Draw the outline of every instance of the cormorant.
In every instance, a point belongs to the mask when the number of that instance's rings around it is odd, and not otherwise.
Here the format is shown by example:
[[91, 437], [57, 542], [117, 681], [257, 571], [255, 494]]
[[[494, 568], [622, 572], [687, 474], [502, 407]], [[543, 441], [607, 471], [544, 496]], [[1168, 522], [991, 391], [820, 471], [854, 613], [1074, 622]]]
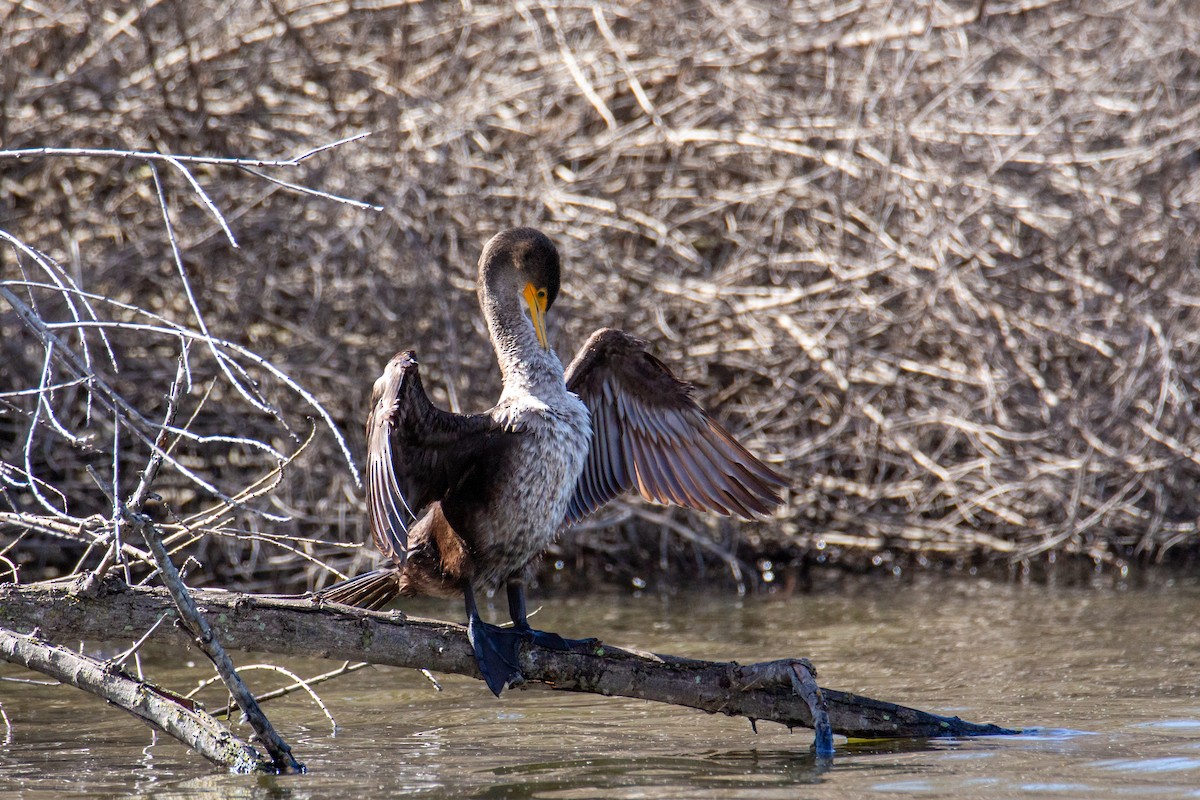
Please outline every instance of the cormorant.
[[[480, 414], [453, 414], [435, 407], [424, 392], [413, 351], [397, 353], [375, 384], [366, 428], [368, 517], [375, 545], [393, 564], [323, 590], [323, 599], [379, 609], [399, 595], [464, 595], [470, 639], [483, 677], [494, 694], [521, 680], [517, 647], [522, 640], [561, 650], [578, 643], [532, 628], [527, 622], [523, 578], [527, 565], [543, 552], [559, 532], [627, 490], [635, 489], [647, 500], [753, 519], [779, 505], [783, 478], [752, 455], [694, 401], [691, 388], [649, 352], [645, 341], [615, 329], [596, 330], [565, 371], [547, 340], [545, 319], [560, 290], [560, 259], [554, 244], [539, 230], [521, 226], [498, 233], [486, 244], [478, 264], [477, 293], [503, 377], [503, 394], [493, 408]], [[474, 594], [505, 583], [513, 627], [501, 628], [481, 621]]]

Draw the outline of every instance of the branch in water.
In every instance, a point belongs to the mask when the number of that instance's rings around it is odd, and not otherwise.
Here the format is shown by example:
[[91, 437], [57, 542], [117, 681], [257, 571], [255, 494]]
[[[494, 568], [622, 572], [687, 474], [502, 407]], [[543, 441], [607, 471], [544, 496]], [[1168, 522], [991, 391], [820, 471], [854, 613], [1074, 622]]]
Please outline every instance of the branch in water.
[[[309, 598], [279, 598], [200, 589], [194, 593], [227, 648], [265, 653], [360, 661], [481, 677], [463, 626], [444, 622], [406, 618], [398, 612], [373, 612], [319, 603]], [[814, 727], [813, 713], [801, 690], [806, 662], [798, 659], [747, 665], [679, 658], [598, 645], [591, 653], [562, 653], [531, 646], [522, 648], [521, 667], [526, 679], [558, 689], [646, 699], [796, 727]], [[70, 584], [0, 586], [0, 625], [22, 630], [36, 629], [60, 639], [110, 640], [128, 637], [127, 630], [147, 630], [160, 615], [176, 613], [170, 599], [162, 589], [129, 587], [111, 579], [89, 592], [73, 591]], [[855, 738], [935, 737], [1015, 734], [996, 725], [967, 722], [853, 694], [821, 688], [832, 732]], [[161, 633], [182, 641], [184, 636], [172, 626], [162, 626]]]
[[240, 773], [277, 772], [271, 761], [263, 758], [248, 744], [235, 736], [215, 719], [187, 699], [127, 675], [110, 663], [101, 662], [76, 652], [47, 643], [36, 636], [18, 634], [0, 627], [0, 657], [96, 695], [140, 718], [185, 744], [213, 762]]

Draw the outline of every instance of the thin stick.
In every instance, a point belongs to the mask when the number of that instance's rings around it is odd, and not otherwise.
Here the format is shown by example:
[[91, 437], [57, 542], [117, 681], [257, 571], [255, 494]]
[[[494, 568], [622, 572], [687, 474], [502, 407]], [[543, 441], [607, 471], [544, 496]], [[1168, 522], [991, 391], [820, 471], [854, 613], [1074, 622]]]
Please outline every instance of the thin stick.
[[278, 179], [250, 167], [240, 167], [246, 172], [269, 182], [299, 193], [322, 198], [349, 205], [360, 209], [380, 212], [384, 210], [383, 206], [368, 203], [325, 192]]
[[[167, 158], [166, 161], [182, 173], [204, 206], [215, 219], [220, 226], [231, 246], [235, 249], [241, 249], [228, 223], [216, 205], [193, 175], [179, 159], [172, 156]], [[153, 172], [161, 203], [164, 207], [164, 216], [166, 219], [165, 208], [165, 203], [162, 198], [162, 190], [156, 168]], [[178, 252], [172, 233], [171, 238], [173, 251], [177, 254]]]
[[[244, 672], [251, 669], [268, 669], [291, 677], [295, 683], [256, 696], [256, 700], [260, 703], [286, 696], [301, 690], [306, 691], [335, 727], [336, 722], [326, 706], [319, 696], [311, 687], [327, 681], [371, 666], [368, 662], [351, 663], [347, 660], [340, 668], [306, 679], [300, 678], [290, 671], [275, 665], [245, 665], [240, 669]], [[227, 716], [237, 705], [231, 703], [210, 712], [216, 717]], [[187, 695], [192, 697], [202, 686]]]
[[12, 158], [17, 159], [55, 156], [78, 157], [123, 158], [153, 161], [173, 162], [245, 167], [294, 167], [313, 156], [325, 151], [369, 137], [372, 132], [363, 132], [311, 149], [289, 159], [257, 159], [166, 154], [157, 152], [108, 149], [43, 147], [12, 150], [0, 150], [0, 158]]
[[271, 757], [277, 772], [304, 772], [304, 767], [292, 755], [290, 747], [275, 730], [238, 674], [234, 665], [196, 604], [170, 557], [154, 524], [148, 515], [134, 509], [132, 503], [139, 500], [144, 508], [154, 478], [162, 461], [167, 429], [172, 425], [178, 408], [179, 391], [183, 380], [185, 357], [181, 355], [172, 393], [168, 396], [163, 425], [142, 480], [128, 504], [121, 504], [121, 515], [145, 540], [183, 622], [192, 634], [197, 645], [211, 660]]
[[137, 653], [144, 644], [166, 619], [169, 616], [164, 612], [155, 622], [130, 648], [110, 659], [110, 663], [116, 666], [121, 666], [129, 658]]

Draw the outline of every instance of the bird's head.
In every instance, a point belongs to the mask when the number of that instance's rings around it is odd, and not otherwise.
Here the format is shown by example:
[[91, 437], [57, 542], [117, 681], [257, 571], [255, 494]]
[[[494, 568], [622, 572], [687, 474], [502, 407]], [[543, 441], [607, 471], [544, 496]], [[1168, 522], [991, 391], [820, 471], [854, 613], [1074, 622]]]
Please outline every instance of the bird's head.
[[485, 245], [479, 262], [478, 287], [482, 304], [492, 300], [507, 306], [511, 301], [518, 306], [523, 302], [528, 311], [539, 342], [543, 349], [549, 349], [544, 316], [556, 300], [560, 283], [560, 259], [554, 244], [540, 231], [527, 227], [518, 227], [499, 232]]

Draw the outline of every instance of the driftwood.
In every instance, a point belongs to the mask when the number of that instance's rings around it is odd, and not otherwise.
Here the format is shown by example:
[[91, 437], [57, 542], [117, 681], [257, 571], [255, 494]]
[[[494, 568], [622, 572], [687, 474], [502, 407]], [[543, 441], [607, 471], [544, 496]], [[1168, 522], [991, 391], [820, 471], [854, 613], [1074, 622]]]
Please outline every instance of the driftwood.
[[[854, 738], [936, 737], [1010, 734], [1016, 732], [995, 725], [971, 723], [841, 691], [815, 687], [811, 665], [800, 659], [743, 665], [732, 662], [713, 662], [645, 653], [600, 644], [591, 652], [560, 653], [529, 646], [522, 648], [521, 667], [528, 681], [559, 689], [652, 700], [796, 727], [823, 728], [813, 716], [823, 697], [830, 731]], [[193, 594], [226, 648], [276, 654], [360, 661], [480, 677], [463, 625], [408, 617], [398, 612], [374, 612], [323, 603], [313, 598], [279, 598], [200, 589]], [[0, 626], [65, 639], [111, 640], [149, 629], [164, 614], [173, 619], [177, 612], [168, 594], [162, 589], [131, 587], [112, 579], [83, 588], [81, 583], [0, 586]], [[184, 642], [188, 637], [173, 626], [162, 625], [162, 634]]]
[[115, 666], [46, 642], [35, 636], [19, 635], [0, 627], [0, 655], [9, 662], [18, 664], [99, 696], [179, 740], [216, 763], [242, 773], [276, 771], [271, 761], [262, 757], [247, 743], [232, 734], [224, 725], [185, 698], [128, 675]]

